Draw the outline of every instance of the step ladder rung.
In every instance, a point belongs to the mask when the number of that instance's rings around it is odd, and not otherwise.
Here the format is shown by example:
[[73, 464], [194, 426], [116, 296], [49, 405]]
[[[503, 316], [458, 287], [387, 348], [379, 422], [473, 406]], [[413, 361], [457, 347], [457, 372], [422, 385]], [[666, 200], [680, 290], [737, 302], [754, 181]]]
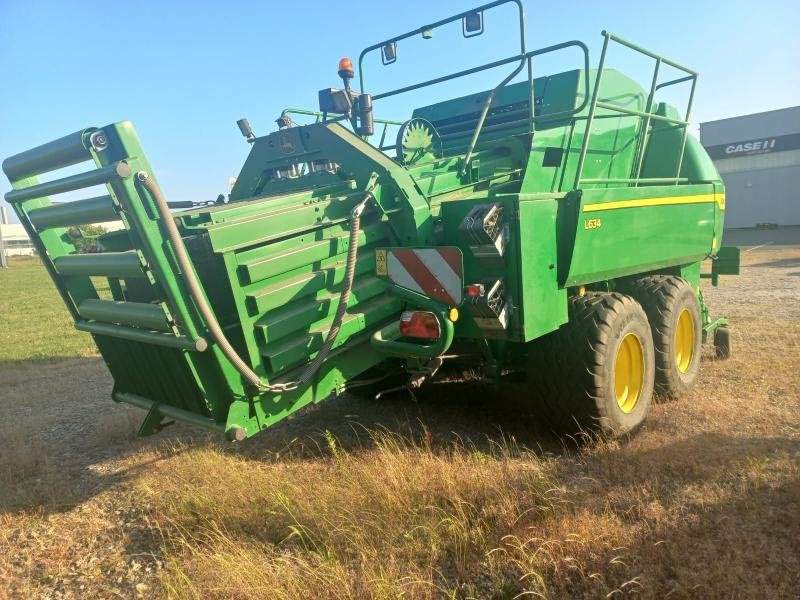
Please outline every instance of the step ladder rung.
[[131, 251], [88, 254], [72, 254], [58, 257], [53, 261], [57, 271], [62, 275], [74, 275], [101, 276], [118, 278], [135, 277], [144, 277], [143, 265], [137, 252]]
[[171, 332], [172, 330], [167, 318], [163, 305], [143, 303], [95, 299], [88, 299], [81, 302], [78, 307], [78, 311], [81, 317], [86, 320], [95, 321], [112, 324], [117, 324], [164, 332]]
[[10, 180], [17, 180], [73, 165], [90, 159], [91, 155], [86, 143], [86, 137], [97, 129], [91, 128], [79, 131], [7, 158], [3, 163], [2, 168]]
[[186, 350], [202, 352], [209, 346], [204, 338], [193, 340], [184, 336], [177, 336], [165, 333], [106, 323], [79, 321], [75, 325], [78, 330], [94, 334], [124, 339], [132, 341]]
[[119, 220], [119, 216], [113, 203], [111, 196], [106, 195], [69, 202], [55, 204], [30, 211], [28, 216], [32, 224], [39, 230], [50, 228], [99, 223], [103, 222]]
[[5, 194], [5, 199], [10, 203], [19, 202], [94, 186], [109, 183], [116, 180], [129, 178], [132, 173], [130, 168], [125, 162], [119, 162], [101, 168], [67, 177], [34, 185], [27, 187], [13, 190]]

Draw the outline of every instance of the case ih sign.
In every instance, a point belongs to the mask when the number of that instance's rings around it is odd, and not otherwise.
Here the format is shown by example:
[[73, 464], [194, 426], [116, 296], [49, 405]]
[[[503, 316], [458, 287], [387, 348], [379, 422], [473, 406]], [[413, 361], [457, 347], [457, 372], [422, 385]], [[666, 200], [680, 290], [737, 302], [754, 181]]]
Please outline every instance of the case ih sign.
[[706, 147], [707, 152], [711, 158], [716, 160], [738, 156], [768, 153], [796, 149], [800, 148], [800, 134], [785, 135], [751, 140], [711, 146]]

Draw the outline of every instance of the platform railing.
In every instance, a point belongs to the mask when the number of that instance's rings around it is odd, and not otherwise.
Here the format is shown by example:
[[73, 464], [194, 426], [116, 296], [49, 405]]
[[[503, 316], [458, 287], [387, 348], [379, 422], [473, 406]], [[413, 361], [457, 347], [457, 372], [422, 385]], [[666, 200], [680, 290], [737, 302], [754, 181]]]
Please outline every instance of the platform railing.
[[[586, 184], [616, 184], [637, 186], [641, 184], [676, 184], [685, 183], [689, 180], [680, 176], [688, 132], [689, 119], [698, 75], [695, 71], [606, 31], [602, 31], [604, 41], [586, 121], [586, 126], [575, 175], [574, 188], [577, 189]], [[591, 131], [597, 108], [603, 109], [644, 119], [644, 123], [637, 135], [635, 158], [630, 178], [583, 178], [582, 176], [591, 136]], [[600, 89], [610, 42], [614, 42], [655, 60], [651, 84], [644, 111], [640, 111], [609, 102], [599, 100]], [[675, 177], [641, 178], [641, 171], [645, 155], [650, 126], [653, 120], [669, 123], [682, 129], [681, 143], [678, 156]], [[689, 81], [691, 85], [685, 113], [683, 119], [677, 119], [653, 113], [654, 94], [661, 89]], [[687, 74], [686, 76], [658, 84], [659, 71], [663, 63]]]

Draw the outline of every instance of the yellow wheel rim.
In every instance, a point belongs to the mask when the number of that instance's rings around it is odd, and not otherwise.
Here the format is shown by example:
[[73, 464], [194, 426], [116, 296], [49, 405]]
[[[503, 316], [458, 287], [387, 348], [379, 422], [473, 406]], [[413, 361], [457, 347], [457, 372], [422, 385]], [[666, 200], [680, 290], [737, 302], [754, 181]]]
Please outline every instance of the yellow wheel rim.
[[687, 372], [692, 361], [695, 342], [695, 330], [693, 317], [688, 309], [684, 309], [680, 314], [676, 325], [674, 345], [675, 349], [675, 363], [678, 370], [682, 373]]
[[638, 402], [644, 382], [644, 354], [641, 342], [636, 334], [628, 333], [622, 340], [618, 349], [614, 365], [614, 380], [616, 400], [619, 407], [625, 413], [630, 413]]

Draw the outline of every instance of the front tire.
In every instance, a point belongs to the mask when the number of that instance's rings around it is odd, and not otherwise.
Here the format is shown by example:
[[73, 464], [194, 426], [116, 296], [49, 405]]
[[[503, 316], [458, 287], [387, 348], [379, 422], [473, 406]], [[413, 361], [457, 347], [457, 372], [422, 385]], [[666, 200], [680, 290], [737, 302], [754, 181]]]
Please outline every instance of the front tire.
[[725, 360], [731, 357], [731, 346], [730, 331], [728, 327], [719, 327], [714, 332], [714, 344], [717, 358]]
[[611, 438], [632, 434], [643, 424], [649, 412], [653, 394], [655, 369], [653, 343], [650, 327], [642, 307], [632, 297], [617, 293], [589, 293], [583, 296], [571, 298], [569, 302], [570, 321], [558, 330], [532, 343], [529, 352], [528, 382], [540, 404], [545, 417], [553, 428], [560, 432], [573, 433], [583, 430], [592, 430]]
[[697, 295], [688, 282], [676, 276], [660, 275], [652, 275], [636, 280], [626, 289], [642, 306], [650, 322], [655, 352], [656, 375], [655, 380], [656, 391], [661, 395], [668, 398], [679, 398], [690, 390], [698, 375], [700, 367], [702, 336], [702, 323]]

